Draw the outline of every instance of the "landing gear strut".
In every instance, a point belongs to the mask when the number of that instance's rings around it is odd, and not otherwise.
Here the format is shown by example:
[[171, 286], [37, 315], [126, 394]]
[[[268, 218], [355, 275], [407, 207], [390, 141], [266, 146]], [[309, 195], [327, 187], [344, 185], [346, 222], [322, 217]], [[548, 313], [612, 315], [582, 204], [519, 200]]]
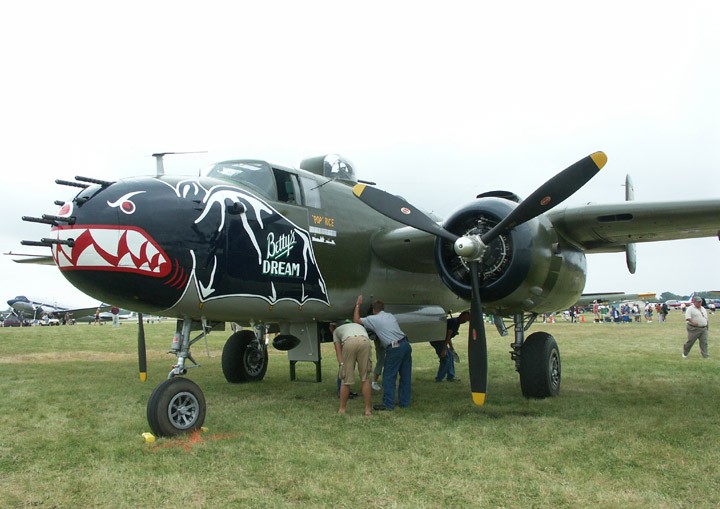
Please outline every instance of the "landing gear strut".
[[[152, 433], [158, 436], [172, 436], [193, 431], [200, 428], [204, 422], [206, 414], [206, 402], [200, 387], [191, 380], [181, 377], [187, 373], [187, 369], [200, 366], [193, 358], [190, 352], [191, 345], [204, 337], [209, 329], [203, 324], [203, 332], [191, 341], [189, 337], [193, 323], [188, 318], [178, 322], [178, 328], [170, 352], [177, 356], [177, 361], [168, 375], [167, 379], [155, 388], [150, 397], [147, 404], [147, 417]], [[190, 366], [185, 365], [187, 360], [191, 362]]]
[[536, 319], [537, 315], [533, 314], [524, 324], [524, 317], [521, 313], [514, 315], [515, 342], [511, 344], [512, 350], [510, 354], [516, 365], [516, 369], [520, 376], [520, 382], [523, 396], [530, 398], [545, 398], [559, 395], [561, 379], [561, 366], [559, 348], [553, 336], [544, 332], [536, 332], [525, 338], [524, 334]]

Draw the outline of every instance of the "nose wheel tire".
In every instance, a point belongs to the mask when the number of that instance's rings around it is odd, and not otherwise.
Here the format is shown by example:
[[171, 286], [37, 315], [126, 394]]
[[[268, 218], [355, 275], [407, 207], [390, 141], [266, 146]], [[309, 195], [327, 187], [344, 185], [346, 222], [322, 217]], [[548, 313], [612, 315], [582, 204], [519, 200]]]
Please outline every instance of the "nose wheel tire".
[[521, 349], [519, 370], [522, 393], [527, 398], [544, 398], [559, 396], [561, 377], [561, 366], [559, 348], [553, 336], [544, 332], [536, 332], [527, 337]]
[[204, 422], [206, 414], [206, 405], [205, 398], [198, 385], [188, 379], [180, 377], [176, 377], [166, 380], [155, 388], [147, 403], [147, 418], [152, 432], [157, 436], [173, 436], [193, 431], [200, 428]]

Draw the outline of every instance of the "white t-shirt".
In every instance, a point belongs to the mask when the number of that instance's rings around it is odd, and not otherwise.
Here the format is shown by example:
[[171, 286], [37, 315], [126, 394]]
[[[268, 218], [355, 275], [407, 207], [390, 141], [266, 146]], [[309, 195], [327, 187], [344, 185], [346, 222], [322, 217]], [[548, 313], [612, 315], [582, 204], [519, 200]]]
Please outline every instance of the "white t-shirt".
[[693, 304], [693, 305], [687, 307], [685, 314], [686, 320], [691, 320], [695, 323], [690, 324], [700, 327], [704, 327], [708, 325], [706, 309], [701, 306], [700, 309]]

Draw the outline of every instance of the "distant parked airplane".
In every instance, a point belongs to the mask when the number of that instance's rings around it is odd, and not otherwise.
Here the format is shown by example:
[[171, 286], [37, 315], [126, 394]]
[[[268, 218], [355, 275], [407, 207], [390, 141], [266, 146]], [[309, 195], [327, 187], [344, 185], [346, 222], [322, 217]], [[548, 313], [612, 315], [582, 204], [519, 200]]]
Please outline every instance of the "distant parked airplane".
[[[129, 319], [137, 320], [137, 313], [124, 309], [119, 309], [118, 318], [121, 320], [131, 320]], [[107, 322], [112, 321], [112, 316], [113, 316], [111, 311], [102, 311], [103, 309], [107, 309], [107, 306], [101, 306], [101, 312], [99, 316], [99, 321], [103, 322]], [[94, 310], [93, 313], [88, 315], [82, 316], [80, 318], [76, 318], [76, 322], [90, 323], [94, 323], [95, 319]]]
[[102, 312], [110, 310], [112, 306], [105, 304], [101, 304], [98, 306], [83, 308], [72, 308], [60, 306], [56, 304], [48, 304], [36, 300], [32, 300], [25, 296], [21, 295], [7, 301], [8, 305], [13, 309], [14, 313], [23, 318], [28, 318], [34, 320], [42, 318], [43, 315], [53, 315], [57, 318], [61, 318], [65, 313], [69, 313], [75, 320], [87, 316], [93, 316], [99, 307]]
[[[685, 307], [692, 305], [695, 296], [697, 292], [693, 292], [687, 300], [669, 300], [665, 302], [669, 307], [676, 308], [680, 308], [684, 303]], [[720, 299], [714, 298], [709, 298], [703, 297], [703, 305], [707, 307], [713, 302], [716, 306], [720, 305]], [[720, 291], [703, 291], [704, 294], [709, 294], [720, 295]]]

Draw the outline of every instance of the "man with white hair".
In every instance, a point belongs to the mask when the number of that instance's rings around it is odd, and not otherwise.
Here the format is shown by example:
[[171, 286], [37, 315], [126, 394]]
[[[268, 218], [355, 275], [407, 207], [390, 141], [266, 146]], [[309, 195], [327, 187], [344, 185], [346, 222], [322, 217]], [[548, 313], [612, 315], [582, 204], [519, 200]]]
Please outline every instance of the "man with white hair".
[[696, 340], [699, 339], [701, 354], [703, 358], [709, 358], [707, 339], [708, 341], [708, 318], [707, 313], [702, 304], [702, 297], [696, 295], [693, 300], [693, 304], [687, 307], [685, 314], [687, 334], [687, 340], [684, 345], [683, 350], [683, 358], [687, 358], [690, 351]]

